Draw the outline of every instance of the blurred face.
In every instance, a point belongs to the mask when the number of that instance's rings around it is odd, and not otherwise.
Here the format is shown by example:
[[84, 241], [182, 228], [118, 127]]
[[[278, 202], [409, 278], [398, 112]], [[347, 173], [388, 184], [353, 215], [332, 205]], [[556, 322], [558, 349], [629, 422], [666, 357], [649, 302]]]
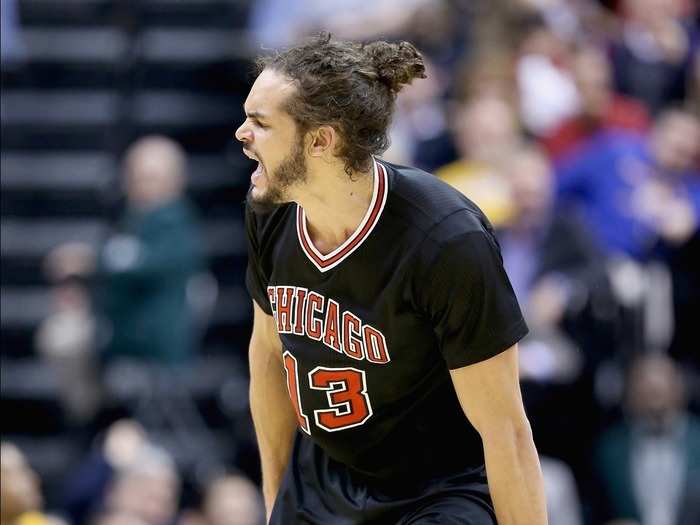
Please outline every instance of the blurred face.
[[630, 373], [627, 392], [627, 406], [631, 414], [652, 429], [662, 429], [680, 409], [682, 405], [683, 396], [680, 377], [674, 365], [669, 359], [662, 357], [649, 357], [638, 361]]
[[244, 105], [247, 118], [236, 132], [236, 138], [243, 143], [243, 149], [245, 154], [259, 163], [251, 176], [251, 185], [248, 195], [248, 201], [253, 208], [267, 209], [292, 200], [289, 192], [306, 181], [307, 167], [303, 141], [291, 116], [282, 109], [285, 101], [294, 93], [295, 87], [287, 77], [275, 71], [266, 69], [257, 78]]
[[125, 165], [126, 185], [126, 191], [130, 204], [139, 207], [151, 207], [171, 200], [181, 192], [182, 186], [182, 167], [176, 153], [172, 150], [172, 146], [159, 140], [152, 140], [146, 139], [132, 147], [127, 154]]
[[584, 112], [589, 115], [597, 117], [601, 115], [609, 102], [611, 95], [610, 85], [611, 81], [611, 75], [610, 66], [605, 56], [596, 50], [588, 49], [579, 53], [574, 60], [574, 73], [577, 86], [582, 100]]
[[26, 462], [18, 448], [4, 442], [0, 448], [0, 476], [1, 480], [0, 487], [0, 511], [3, 517], [3, 521], [13, 522], [22, 513], [40, 509], [43, 503], [40, 491], [40, 483], [37, 476]]
[[113, 511], [130, 513], [140, 518], [150, 525], [167, 525], [171, 522], [176, 513], [178, 501], [178, 482], [176, 476], [167, 469], [160, 470], [147, 473], [135, 473], [124, 477], [118, 481], [112, 492], [110, 501]]
[[486, 97], [469, 103], [460, 113], [456, 129], [459, 149], [462, 155], [469, 159], [486, 162], [495, 163], [502, 157], [504, 150], [512, 147], [517, 140], [517, 130], [513, 113], [509, 105], [504, 101], [497, 98]]
[[127, 192], [130, 202], [137, 204], [146, 205], [158, 202], [163, 194], [163, 190], [168, 187], [168, 177], [156, 168], [155, 170], [149, 169], [152, 166], [139, 166], [129, 172]]
[[208, 491], [205, 503], [205, 513], [210, 525], [254, 525], [260, 522], [262, 512], [259, 494], [250, 481], [233, 477], [229, 477], [214, 483]]
[[177, 510], [178, 499], [178, 493], [177, 482], [171, 474], [165, 472], [161, 475], [152, 477], [143, 480], [142, 489], [139, 493], [141, 500], [142, 515], [147, 522], [154, 524], [167, 524], [171, 522]]
[[691, 169], [698, 160], [700, 153], [700, 120], [687, 113], [676, 112], [662, 117], [660, 122], [656, 126], [653, 132], [653, 146], [657, 161], [661, 168], [670, 171], [683, 171]]
[[548, 214], [552, 198], [552, 175], [548, 160], [542, 155], [535, 152], [527, 152], [516, 155], [509, 163], [508, 174], [514, 197], [518, 227], [529, 227], [537, 225]]

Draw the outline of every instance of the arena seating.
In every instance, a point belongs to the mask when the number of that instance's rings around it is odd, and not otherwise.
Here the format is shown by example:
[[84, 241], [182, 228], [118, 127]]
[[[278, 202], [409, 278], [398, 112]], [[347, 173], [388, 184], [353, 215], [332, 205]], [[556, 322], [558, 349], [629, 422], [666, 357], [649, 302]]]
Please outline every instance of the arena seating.
[[[128, 144], [146, 133], [164, 133], [181, 143], [189, 154], [189, 194], [198, 206], [205, 231], [208, 260], [218, 294], [201, 339], [201, 358], [188, 376], [193, 403], [205, 413], [204, 421], [221, 442], [231, 444], [235, 421], [247, 409], [236, 398], [245, 399], [245, 342], [249, 334], [250, 306], [243, 282], [246, 259], [242, 215], [251, 164], [242, 154], [232, 134], [242, 119], [242, 102], [249, 86], [250, 54], [245, 31], [248, 4], [246, 0], [147, 0], [140, 2], [93, 0], [18, 0], [22, 39], [26, 53], [24, 61], [2, 71], [2, 231], [0, 288], [1, 306], [2, 409], [9, 410], [4, 427], [5, 436], [24, 446], [50, 488], [60, 486], [59, 474], [79, 451], [69, 439], [49, 369], [37, 354], [33, 344], [37, 324], [48, 314], [50, 291], [41, 266], [52, 247], [76, 239], [97, 247], [114, 216], [119, 186], [119, 159]], [[235, 454], [234, 446], [227, 449], [228, 456]], [[51, 436], [51, 442], [36, 436]]]

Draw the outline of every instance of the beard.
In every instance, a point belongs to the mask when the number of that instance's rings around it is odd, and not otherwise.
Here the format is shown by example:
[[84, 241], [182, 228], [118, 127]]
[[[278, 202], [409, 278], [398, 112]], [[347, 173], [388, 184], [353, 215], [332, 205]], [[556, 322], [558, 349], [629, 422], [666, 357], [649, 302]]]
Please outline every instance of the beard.
[[268, 186], [265, 192], [256, 196], [252, 193], [255, 187], [251, 184], [247, 194], [246, 201], [253, 211], [257, 213], [268, 213], [283, 204], [290, 202], [288, 195], [289, 188], [297, 184], [303, 183], [307, 177], [307, 166], [303, 146], [303, 139], [299, 139], [288, 155], [273, 172], [266, 172]]

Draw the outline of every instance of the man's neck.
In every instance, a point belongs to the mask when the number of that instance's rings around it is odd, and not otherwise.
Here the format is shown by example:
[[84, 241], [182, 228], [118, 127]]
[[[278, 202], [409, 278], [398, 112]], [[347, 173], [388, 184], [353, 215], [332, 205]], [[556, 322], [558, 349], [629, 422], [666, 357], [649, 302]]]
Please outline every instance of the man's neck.
[[366, 172], [355, 172], [349, 177], [341, 164], [328, 165], [324, 163], [317, 166], [310, 166], [307, 182], [298, 192], [294, 199], [304, 210], [306, 216], [308, 232], [315, 247], [323, 254], [330, 253], [348, 239], [355, 231], [360, 224], [370, 205], [374, 185], [373, 166]]

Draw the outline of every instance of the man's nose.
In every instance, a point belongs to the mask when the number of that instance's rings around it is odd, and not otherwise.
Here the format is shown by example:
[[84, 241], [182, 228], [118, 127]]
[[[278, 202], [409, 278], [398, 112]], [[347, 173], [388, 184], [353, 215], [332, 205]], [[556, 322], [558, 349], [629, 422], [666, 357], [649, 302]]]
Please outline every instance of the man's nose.
[[252, 132], [247, 125], [245, 121], [235, 132], [235, 138], [240, 141], [244, 143], [252, 143]]

